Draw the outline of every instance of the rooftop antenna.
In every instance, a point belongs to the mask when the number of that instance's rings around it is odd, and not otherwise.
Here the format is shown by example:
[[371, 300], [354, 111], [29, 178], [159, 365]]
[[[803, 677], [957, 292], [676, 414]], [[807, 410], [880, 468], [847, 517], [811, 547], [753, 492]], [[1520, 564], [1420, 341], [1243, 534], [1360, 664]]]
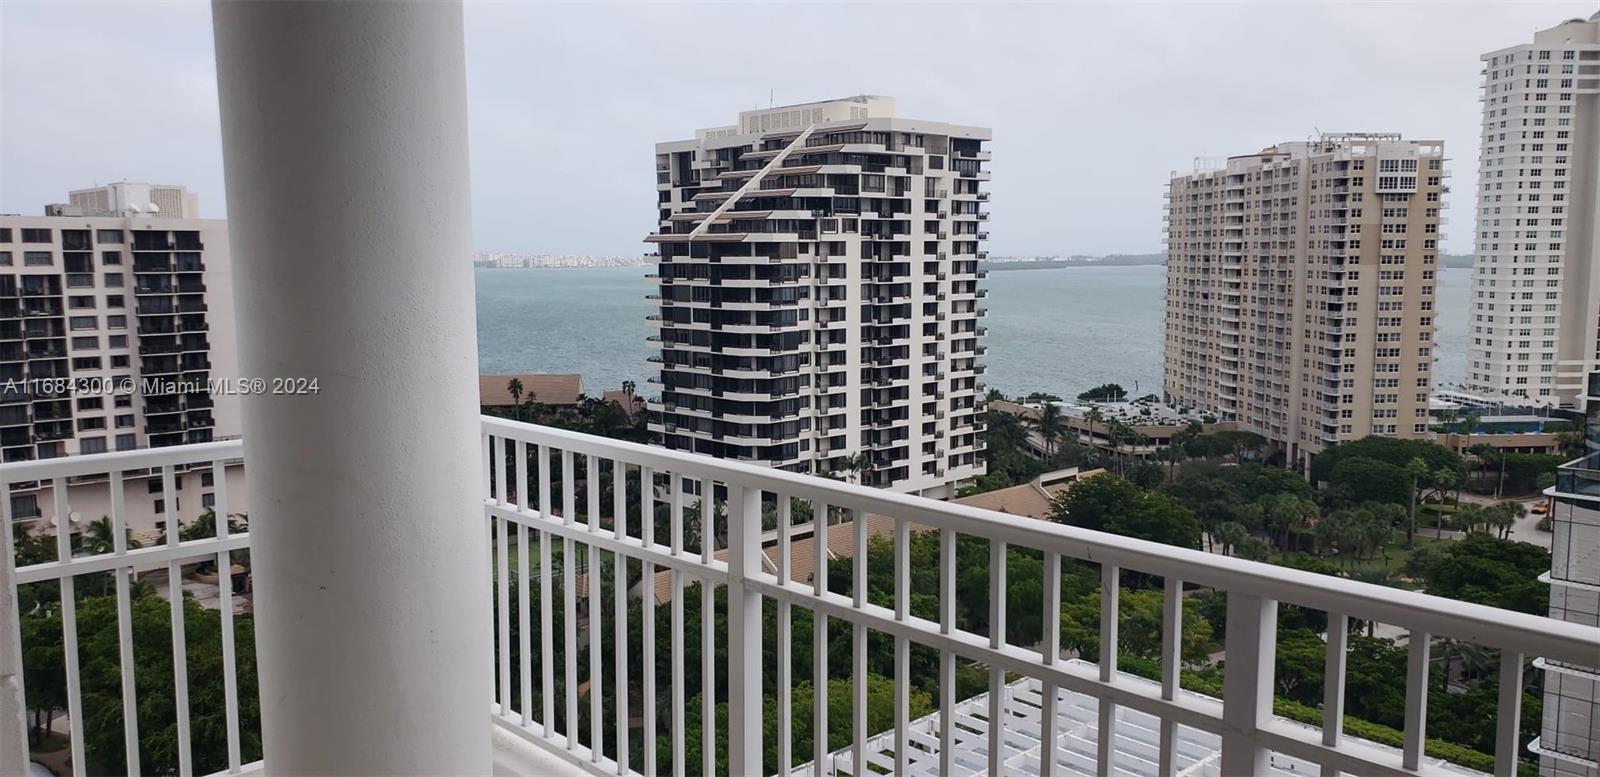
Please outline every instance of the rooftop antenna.
[[773, 108], [774, 102], [774, 89], [769, 88], [769, 109]]

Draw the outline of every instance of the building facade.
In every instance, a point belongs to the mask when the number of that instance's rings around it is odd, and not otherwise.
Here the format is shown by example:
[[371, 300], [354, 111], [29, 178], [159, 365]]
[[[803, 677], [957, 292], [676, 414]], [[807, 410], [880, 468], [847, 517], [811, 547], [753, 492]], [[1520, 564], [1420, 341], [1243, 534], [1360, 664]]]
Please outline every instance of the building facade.
[[69, 192], [69, 205], [77, 211], [72, 215], [95, 216], [145, 216], [157, 218], [199, 219], [198, 197], [182, 186], [126, 182], [117, 182]]
[[1475, 256], [1470, 307], [1471, 338], [1466, 383], [1472, 391], [1520, 396], [1544, 404], [1573, 407], [1582, 396], [1584, 380], [1600, 358], [1600, 247], [1595, 234], [1600, 225], [1600, 23], [1600, 13], [1588, 20], [1574, 19], [1535, 34], [1533, 41], [1484, 55], [1480, 171], [1476, 203]]
[[[1600, 625], [1600, 372], [1592, 372], [1585, 383], [1587, 456], [1564, 465], [1558, 470], [1551, 515], [1552, 547], [1551, 571], [1543, 579], [1551, 584], [1549, 617], [1591, 626]], [[1600, 774], [1600, 677], [1593, 670], [1538, 658], [1545, 671], [1541, 735], [1529, 748], [1540, 754], [1540, 777], [1595, 777]]]
[[[0, 460], [8, 463], [63, 456], [197, 443], [239, 436], [238, 396], [229, 390], [212, 390], [217, 379], [238, 377], [233, 328], [231, 274], [225, 221], [182, 218], [39, 216], [0, 216]], [[8, 494], [13, 519], [50, 522], [55, 518], [48, 483]], [[158, 493], [147, 511], [134, 510], [125, 519], [136, 531], [153, 529], [166, 511]], [[70, 508], [81, 518], [109, 499], [73, 484]], [[204, 497], [198, 497], [184, 509], [191, 519]]]
[[659, 247], [658, 335], [659, 431], [666, 446], [802, 472], [838, 472], [868, 484], [937, 497], [953, 496], [956, 485], [985, 472], [980, 453], [984, 296], [977, 261], [985, 256], [987, 129], [896, 117], [891, 97], [863, 96], [741, 113], [735, 125], [697, 131], [694, 139], [661, 143], [656, 146], [659, 231], [646, 239]]
[[1169, 402], [1208, 413], [1263, 435], [1296, 462], [1335, 443], [1372, 435], [1426, 437], [1434, 344], [1434, 304], [1444, 176], [1441, 142], [1405, 140], [1396, 134], [1325, 134], [1314, 141], [1281, 143], [1254, 154], [1198, 162], [1194, 173], [1173, 176], [1168, 190], [1164, 391]]

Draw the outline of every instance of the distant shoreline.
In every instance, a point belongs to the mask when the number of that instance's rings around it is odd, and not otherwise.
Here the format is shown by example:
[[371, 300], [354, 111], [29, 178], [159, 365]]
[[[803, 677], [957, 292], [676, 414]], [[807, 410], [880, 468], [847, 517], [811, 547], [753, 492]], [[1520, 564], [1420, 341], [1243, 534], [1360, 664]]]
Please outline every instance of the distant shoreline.
[[652, 263], [641, 262], [633, 263], [565, 265], [520, 267], [503, 267], [488, 265], [474, 264], [472, 268], [483, 270], [532, 271], [555, 270], [604, 269], [616, 269], [649, 267]]
[[1163, 266], [1164, 262], [1158, 259], [1150, 261], [1096, 261], [1074, 260], [1042, 260], [1009, 262], [1001, 261], [980, 262], [980, 269], [996, 271], [1010, 271], [1054, 269], [1085, 267], [1118, 267]]

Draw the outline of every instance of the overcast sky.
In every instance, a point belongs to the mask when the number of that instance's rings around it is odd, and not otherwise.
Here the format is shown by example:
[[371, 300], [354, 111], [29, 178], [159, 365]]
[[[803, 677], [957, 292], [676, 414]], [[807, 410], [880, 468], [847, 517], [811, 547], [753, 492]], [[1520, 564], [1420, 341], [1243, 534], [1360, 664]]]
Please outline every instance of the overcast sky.
[[[1531, 40], [1532, 32], [1596, 10], [1592, 4], [1523, 2], [1502, 4], [848, 5], [468, 3], [466, 14], [475, 240], [479, 250], [635, 255], [654, 222], [653, 142], [688, 137], [695, 128], [731, 123], [741, 109], [862, 93], [894, 95], [903, 116], [993, 127], [993, 255], [1159, 251], [1162, 189], [1172, 170], [1189, 169], [1195, 156], [1244, 153], [1321, 131], [1401, 131], [1408, 137], [1444, 140], [1454, 173], [1448, 251], [1469, 250], [1476, 169], [1480, 53]], [[116, 179], [185, 184], [199, 193], [204, 216], [225, 216], [209, 7], [206, 3], [28, 4], [0, 1], [0, 212], [35, 213], [73, 188]]]

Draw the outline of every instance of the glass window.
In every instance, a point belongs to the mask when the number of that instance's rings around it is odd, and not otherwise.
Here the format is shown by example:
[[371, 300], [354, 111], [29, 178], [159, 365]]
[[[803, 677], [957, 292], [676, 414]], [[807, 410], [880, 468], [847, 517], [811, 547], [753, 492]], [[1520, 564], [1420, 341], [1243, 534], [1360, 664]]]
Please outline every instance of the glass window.
[[119, 244], [124, 242], [123, 232], [119, 229], [101, 229], [96, 231], [96, 242], [104, 244]]
[[53, 236], [53, 231], [48, 228], [21, 228], [21, 242], [26, 243], [51, 243], [54, 241]]
[[121, 265], [122, 261], [120, 251], [102, 251], [102, 265]]
[[121, 273], [105, 273], [103, 279], [104, 285], [108, 288], [119, 288], [124, 286], [124, 275]]
[[133, 450], [136, 446], [136, 434], [120, 434], [116, 436], [116, 447], [118, 451]]
[[74, 330], [93, 329], [98, 326], [98, 318], [94, 316], [78, 316], [70, 318], [70, 328]]
[[47, 266], [53, 264], [53, 255], [47, 251], [26, 251], [24, 254], [24, 262], [25, 266]]
[[107, 451], [106, 437], [92, 437], [79, 439], [79, 447], [80, 453], [86, 454], [103, 453]]
[[123, 329], [127, 328], [127, 317], [124, 315], [112, 315], [107, 317], [107, 328], [112, 329]]

